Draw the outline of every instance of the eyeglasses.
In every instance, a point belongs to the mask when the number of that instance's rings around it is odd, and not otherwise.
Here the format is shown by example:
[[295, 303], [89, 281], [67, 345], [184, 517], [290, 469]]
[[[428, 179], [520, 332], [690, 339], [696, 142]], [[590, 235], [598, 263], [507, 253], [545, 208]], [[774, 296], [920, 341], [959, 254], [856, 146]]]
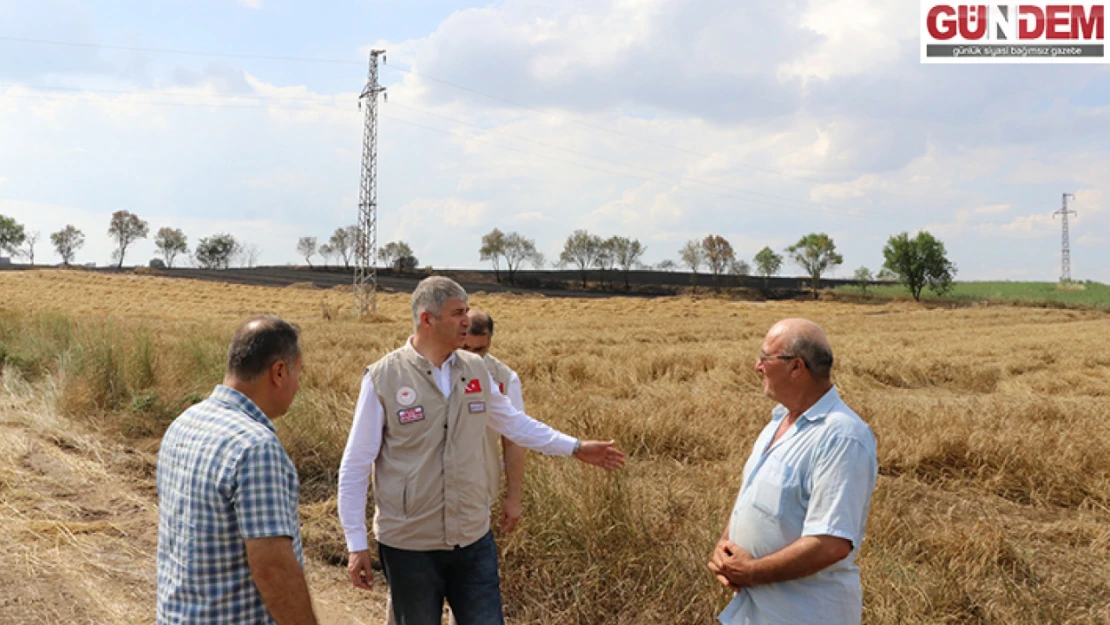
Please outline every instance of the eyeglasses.
[[799, 356], [785, 354], [771, 355], [765, 354], [761, 351], [758, 357], [759, 362], [764, 363], [770, 360], [782, 360], [786, 361], [793, 360]]

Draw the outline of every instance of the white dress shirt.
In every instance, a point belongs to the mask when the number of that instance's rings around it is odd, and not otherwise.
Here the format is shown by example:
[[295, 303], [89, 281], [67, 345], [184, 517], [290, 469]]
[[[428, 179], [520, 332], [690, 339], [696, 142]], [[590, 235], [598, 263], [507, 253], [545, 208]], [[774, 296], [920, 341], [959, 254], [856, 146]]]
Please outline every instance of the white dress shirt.
[[[350, 552], [368, 549], [366, 521], [365, 514], [370, 476], [381, 447], [385, 415], [370, 375], [366, 374], [363, 378], [351, 428], [338, 474], [338, 512]], [[571, 456], [578, 440], [526, 415], [515, 407], [502, 392], [487, 373], [490, 395], [487, 425], [519, 445], [548, 455]], [[430, 364], [436, 383], [446, 398], [450, 396], [456, 354], [452, 354], [439, 368]], [[516, 392], [520, 392], [519, 377]]]

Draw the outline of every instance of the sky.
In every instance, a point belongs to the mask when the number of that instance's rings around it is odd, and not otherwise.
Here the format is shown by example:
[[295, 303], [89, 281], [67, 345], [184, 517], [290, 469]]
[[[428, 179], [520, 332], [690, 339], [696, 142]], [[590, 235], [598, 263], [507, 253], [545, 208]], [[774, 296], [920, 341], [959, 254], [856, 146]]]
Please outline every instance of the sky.
[[[380, 76], [389, 100], [380, 103], [378, 169], [379, 243], [406, 240], [424, 267], [479, 267], [480, 238], [494, 228], [522, 233], [553, 261], [573, 230], [638, 238], [647, 248], [643, 262], [677, 261], [683, 243], [715, 233], [729, 240], [743, 261], [767, 245], [780, 253], [808, 232], [828, 232], [845, 260], [834, 276], [850, 277], [857, 267], [881, 268], [883, 246], [891, 235], [925, 229], [942, 240], [962, 280], [1058, 280], [1062, 224], [1052, 214], [1070, 192], [1072, 278], [1110, 282], [1110, 73], [1108, 65], [921, 65], [919, 58], [920, 8], [903, 0], [601, 0], [469, 2], [414, 0], [336, 0], [321, 4], [288, 0], [0, 1], [0, 212], [41, 233], [35, 261], [57, 263], [48, 235], [72, 223], [87, 237], [75, 260], [109, 265], [114, 245], [106, 233], [112, 212], [127, 209], [149, 222], [151, 235], [128, 250], [125, 264], [144, 264], [155, 255], [153, 233], [165, 226], [183, 229], [191, 246], [203, 237], [226, 232], [258, 250], [260, 264], [304, 263], [295, 250], [299, 236], [327, 237], [357, 219], [364, 113], [358, 106], [371, 48], [388, 51]], [[802, 273], [788, 262], [784, 275]]]

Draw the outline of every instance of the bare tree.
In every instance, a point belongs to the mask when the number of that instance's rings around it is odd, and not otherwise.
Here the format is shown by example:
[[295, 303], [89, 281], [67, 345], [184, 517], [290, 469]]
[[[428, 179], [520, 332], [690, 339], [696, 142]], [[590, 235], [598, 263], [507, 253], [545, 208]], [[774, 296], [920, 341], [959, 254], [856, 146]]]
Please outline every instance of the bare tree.
[[698, 271], [705, 261], [705, 252], [704, 248], [698, 240], [690, 240], [680, 249], [679, 253], [682, 263], [690, 269], [692, 273], [691, 279], [695, 293]]
[[85, 238], [83, 232], [72, 225], [68, 225], [63, 229], [50, 235], [51, 240], [58, 254], [63, 259], [63, 264], [68, 266], [72, 261], [77, 250], [83, 246]]
[[35, 247], [41, 236], [41, 232], [37, 231], [34, 231], [27, 234], [25, 238], [25, 245], [27, 246], [27, 250], [24, 254], [28, 257], [29, 263], [33, 266], [35, 263]]
[[297, 250], [300, 255], [304, 257], [310, 268], [312, 268], [311, 257], [317, 253], [317, 237], [302, 237], [298, 239]]
[[257, 266], [260, 255], [260, 249], [255, 243], [243, 243], [238, 245], [235, 254], [235, 260], [240, 267], [253, 268]]
[[182, 230], [166, 227], [159, 229], [155, 237], [155, 245], [159, 253], [163, 258], [167, 267], [172, 268], [175, 260], [178, 255], [188, 255], [188, 249], [187, 238]]
[[127, 211], [122, 210], [113, 213], [108, 231], [109, 235], [115, 240], [117, 247], [112, 253], [112, 257], [118, 260], [117, 268], [122, 268], [125, 254], [130, 244], [139, 239], [147, 238], [149, 230], [148, 223], [137, 216]]

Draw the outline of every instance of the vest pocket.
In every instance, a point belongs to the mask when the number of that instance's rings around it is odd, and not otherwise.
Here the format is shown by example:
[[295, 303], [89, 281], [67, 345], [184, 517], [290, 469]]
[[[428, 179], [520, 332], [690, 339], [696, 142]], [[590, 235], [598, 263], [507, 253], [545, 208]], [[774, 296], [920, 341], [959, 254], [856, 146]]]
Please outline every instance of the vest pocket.
[[794, 485], [796, 473], [793, 467], [772, 456], [765, 460], [763, 466], [759, 468], [754, 484], [754, 489], [752, 505], [765, 514], [775, 517], [782, 515], [784, 504], [784, 500]]

